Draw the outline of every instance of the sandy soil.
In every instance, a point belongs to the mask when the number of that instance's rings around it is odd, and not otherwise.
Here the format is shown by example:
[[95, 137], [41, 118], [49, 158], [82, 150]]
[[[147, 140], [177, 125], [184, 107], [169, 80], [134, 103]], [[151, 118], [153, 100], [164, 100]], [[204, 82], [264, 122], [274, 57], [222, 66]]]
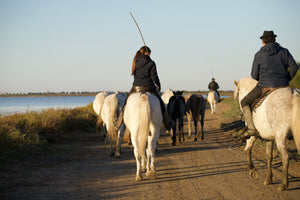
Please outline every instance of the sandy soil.
[[[0, 172], [0, 199], [165, 199], [252, 199], [300, 199], [300, 170], [297, 164], [290, 166], [289, 176], [290, 183], [289, 190], [282, 192], [277, 190], [282, 177], [280, 160], [275, 160], [273, 174], [273, 185], [263, 185], [266, 169], [266, 163], [261, 154], [254, 159], [254, 163], [260, 176], [258, 180], [250, 180], [248, 173], [246, 155], [243, 151], [244, 144], [240, 141], [233, 140], [229, 133], [220, 129], [221, 115], [227, 108], [226, 104], [220, 103], [214, 116], [210, 115], [210, 109], [207, 109], [204, 128], [205, 132], [205, 140], [194, 143], [192, 139], [186, 138], [185, 142], [174, 147], [171, 144], [171, 138], [162, 130], [156, 154], [157, 179], [151, 180], [145, 177], [143, 181], [135, 181], [136, 166], [132, 150], [126, 143], [122, 144], [123, 152], [119, 160], [109, 156], [109, 146], [103, 142], [99, 134], [78, 133], [73, 135], [80, 137], [80, 142], [65, 144], [55, 144], [50, 147], [54, 153], [46, 157], [41, 155], [14, 165], [5, 170]], [[187, 136], [186, 126], [184, 132]]]

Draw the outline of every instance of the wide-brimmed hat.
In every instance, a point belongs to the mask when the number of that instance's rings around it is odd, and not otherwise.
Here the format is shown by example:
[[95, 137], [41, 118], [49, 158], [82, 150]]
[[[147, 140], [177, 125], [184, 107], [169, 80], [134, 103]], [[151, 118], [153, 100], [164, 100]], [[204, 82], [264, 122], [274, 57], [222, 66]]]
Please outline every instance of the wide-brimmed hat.
[[259, 38], [262, 39], [263, 38], [274, 37], [274, 38], [278, 36], [274, 34], [273, 31], [264, 31], [263, 35]]

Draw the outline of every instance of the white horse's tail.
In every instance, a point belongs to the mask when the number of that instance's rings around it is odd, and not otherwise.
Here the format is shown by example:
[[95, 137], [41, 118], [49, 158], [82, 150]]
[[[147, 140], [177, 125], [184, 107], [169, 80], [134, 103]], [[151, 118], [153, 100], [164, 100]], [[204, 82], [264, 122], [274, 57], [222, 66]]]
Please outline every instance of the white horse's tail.
[[150, 107], [149, 103], [148, 96], [144, 94], [142, 94], [140, 98], [139, 105], [140, 110], [139, 115], [139, 122], [140, 120], [138, 131], [139, 145], [138, 152], [141, 157], [145, 160], [146, 158], [146, 143], [149, 135], [150, 127], [149, 129], [150, 115]]
[[292, 130], [294, 139], [298, 152], [299, 155], [300, 153], [300, 93], [299, 93], [296, 91], [294, 91], [293, 100], [292, 98], [293, 103], [292, 114]]
[[101, 115], [102, 114], [98, 115], [96, 123], [96, 130], [98, 133], [102, 133], [103, 127], [103, 120], [101, 116]]
[[117, 140], [117, 133], [114, 126], [114, 121], [116, 118], [118, 105], [118, 101], [117, 97], [116, 97], [112, 99], [109, 104], [109, 110], [110, 110], [109, 114], [109, 118], [108, 129], [107, 133], [108, 139], [112, 140], [114, 142], [118, 141]]

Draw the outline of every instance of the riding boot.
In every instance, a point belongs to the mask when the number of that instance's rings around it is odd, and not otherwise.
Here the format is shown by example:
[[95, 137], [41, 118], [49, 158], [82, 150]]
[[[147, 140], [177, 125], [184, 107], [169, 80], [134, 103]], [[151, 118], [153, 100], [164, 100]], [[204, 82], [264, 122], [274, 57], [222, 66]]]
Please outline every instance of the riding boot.
[[247, 106], [243, 106], [245, 107], [242, 107], [243, 114], [247, 125], [248, 130], [243, 133], [242, 139], [248, 139], [252, 136], [254, 136], [258, 135], [258, 133], [254, 125], [253, 119], [252, 118], [252, 114], [250, 108]]
[[163, 123], [166, 128], [168, 131], [175, 126], [175, 122], [171, 119], [169, 117], [166, 111], [164, 111], [163, 113], [162, 111], [163, 117]]
[[221, 101], [220, 94], [216, 89], [216, 92], [218, 96], [218, 103], [222, 102]]

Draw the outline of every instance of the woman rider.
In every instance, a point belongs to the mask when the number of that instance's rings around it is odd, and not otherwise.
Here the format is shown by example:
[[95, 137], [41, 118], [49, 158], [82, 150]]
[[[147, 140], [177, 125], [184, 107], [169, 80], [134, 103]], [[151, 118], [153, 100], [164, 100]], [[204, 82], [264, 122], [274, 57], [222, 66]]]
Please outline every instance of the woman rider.
[[142, 46], [137, 52], [134, 58], [132, 66], [132, 71], [131, 75], [134, 75], [134, 80], [133, 85], [124, 104], [123, 108], [119, 116], [119, 118], [115, 126], [118, 131], [121, 125], [122, 126], [124, 109], [128, 98], [132, 93], [139, 92], [149, 92], [154, 94], [159, 99], [161, 107], [163, 118], [163, 122], [167, 130], [170, 130], [175, 124], [168, 116], [163, 102], [158, 92], [161, 88], [160, 82], [156, 68], [155, 62], [150, 58], [151, 50], [148, 46]]

